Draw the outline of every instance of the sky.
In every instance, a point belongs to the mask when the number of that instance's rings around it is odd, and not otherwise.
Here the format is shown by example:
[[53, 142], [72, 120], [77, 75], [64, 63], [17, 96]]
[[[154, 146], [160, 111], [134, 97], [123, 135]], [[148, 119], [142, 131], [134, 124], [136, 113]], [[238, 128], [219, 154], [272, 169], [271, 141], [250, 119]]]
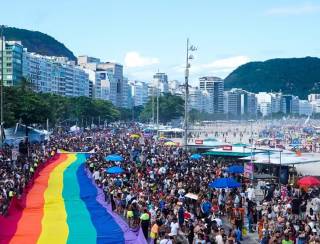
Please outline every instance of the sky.
[[114, 61], [124, 65], [124, 73], [131, 80], [151, 80], [154, 73], [158, 71], [167, 73], [170, 79], [184, 80], [184, 69], [186, 57], [186, 39], [189, 38], [191, 44], [197, 47], [197, 51], [191, 53], [195, 58], [191, 60], [190, 79], [191, 83], [196, 83], [199, 77], [207, 75], [225, 77], [237, 67], [250, 61], [262, 61], [273, 58], [320, 56], [320, 1], [288, 0], [159, 0], [30, 0], [12, 0], [8, 1], [0, 0], [0, 7], [0, 19], [0, 24], [44, 32], [52, 36], [64, 44], [77, 55], [88, 55], [97, 57], [104, 61]]

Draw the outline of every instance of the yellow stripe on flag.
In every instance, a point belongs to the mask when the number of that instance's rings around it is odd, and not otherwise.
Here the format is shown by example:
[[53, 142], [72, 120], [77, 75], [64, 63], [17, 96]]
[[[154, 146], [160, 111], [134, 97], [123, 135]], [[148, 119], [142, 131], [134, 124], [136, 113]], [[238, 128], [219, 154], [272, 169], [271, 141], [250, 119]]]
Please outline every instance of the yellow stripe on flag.
[[48, 186], [45, 192], [44, 197], [45, 201], [44, 208], [44, 215], [42, 221], [42, 231], [37, 243], [42, 244], [48, 244], [67, 243], [68, 236], [69, 232], [67, 221], [67, 215], [64, 202], [63, 195], [62, 196], [63, 188], [63, 177], [65, 169], [76, 160], [76, 154], [68, 154], [68, 158], [55, 168], [50, 175]]

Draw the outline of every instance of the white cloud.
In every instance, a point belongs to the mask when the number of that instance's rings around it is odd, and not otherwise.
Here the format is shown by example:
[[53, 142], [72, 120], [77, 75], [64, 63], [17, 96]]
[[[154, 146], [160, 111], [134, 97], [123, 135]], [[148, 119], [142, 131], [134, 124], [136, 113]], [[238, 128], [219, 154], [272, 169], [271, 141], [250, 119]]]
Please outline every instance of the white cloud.
[[[199, 75], [217, 75], [224, 76], [226, 75], [241, 65], [242, 65], [250, 61], [250, 58], [247, 56], [235, 56], [231, 57], [215, 60], [209, 63], [201, 64], [191, 64], [190, 74], [191, 73]], [[172, 68], [174, 71], [179, 73], [183, 73], [185, 69], [185, 65], [180, 65]]]
[[246, 56], [233, 56], [235, 57], [231, 57], [213, 61], [212, 63], [206, 64], [205, 63], [204, 67], [212, 69], [225, 70], [235, 69], [237, 67], [250, 61], [250, 58]]
[[137, 67], [142, 67], [151, 65], [160, 63], [158, 58], [148, 57], [143, 57], [139, 52], [133, 51], [131, 52], [126, 53], [124, 61], [125, 62], [125, 66], [132, 68]]
[[288, 6], [272, 8], [266, 11], [266, 14], [269, 15], [277, 15], [281, 16], [296, 15], [300, 15], [316, 13], [320, 12], [320, 5], [318, 5], [310, 3], [305, 3], [305, 4], [297, 6]]

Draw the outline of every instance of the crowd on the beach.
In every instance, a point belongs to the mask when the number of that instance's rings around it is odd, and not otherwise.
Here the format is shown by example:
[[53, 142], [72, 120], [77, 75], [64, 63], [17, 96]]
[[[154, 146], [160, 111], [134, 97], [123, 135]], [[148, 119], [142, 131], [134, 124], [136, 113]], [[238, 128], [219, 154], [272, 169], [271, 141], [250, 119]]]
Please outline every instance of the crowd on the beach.
[[[126, 219], [130, 228], [135, 229], [140, 227], [146, 239], [159, 244], [184, 243], [198, 244], [207, 243], [245, 243], [249, 240], [253, 243], [274, 243], [289, 244], [320, 243], [320, 205], [319, 192], [317, 188], [302, 189], [292, 185], [285, 185], [279, 186], [277, 182], [259, 184], [264, 194], [262, 199], [255, 194], [256, 183], [244, 178], [242, 174], [227, 173], [227, 162], [223, 160], [215, 160], [205, 157], [193, 160], [190, 152], [186, 151], [181, 147], [167, 146], [165, 138], [160, 139], [155, 136], [144, 134], [138, 126], [118, 125], [100, 130], [93, 130], [71, 134], [63, 133], [55, 133], [47, 145], [38, 145], [31, 148], [29, 154], [14, 160], [10, 157], [10, 149], [6, 148], [2, 151], [0, 173], [0, 182], [1, 193], [0, 208], [4, 214], [10, 200], [13, 196], [22, 194], [24, 187], [32, 177], [33, 172], [59, 148], [68, 151], [79, 151], [92, 152], [86, 162], [86, 170], [90, 171], [95, 182], [104, 192], [106, 201], [111, 204], [112, 210]], [[230, 177], [241, 183], [241, 187], [230, 189], [219, 189], [209, 187], [209, 183], [221, 177]], [[114, 166], [121, 167], [125, 172], [117, 174], [109, 174], [105, 170]], [[120, 155], [122, 159], [118, 161], [110, 161], [105, 158], [112, 154]]]
[[25, 146], [28, 144], [24, 141], [21, 141], [18, 147], [4, 145], [0, 152], [0, 215], [6, 215], [10, 202], [13, 197], [19, 197], [22, 195], [25, 188], [33, 178], [33, 176], [37, 169], [44, 164], [54, 155], [53, 151], [55, 150], [53, 146], [49, 143], [47, 147], [42, 143], [34, 144], [29, 144], [29, 146]]

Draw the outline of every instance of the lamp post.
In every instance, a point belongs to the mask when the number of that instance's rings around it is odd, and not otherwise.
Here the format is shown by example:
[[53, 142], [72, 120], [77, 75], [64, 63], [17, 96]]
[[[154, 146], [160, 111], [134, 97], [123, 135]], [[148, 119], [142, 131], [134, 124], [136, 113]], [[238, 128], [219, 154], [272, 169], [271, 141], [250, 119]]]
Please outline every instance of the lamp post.
[[254, 121], [255, 120], [250, 120], [247, 122], [250, 122], [251, 134], [250, 138], [251, 146], [251, 157], [252, 173], [252, 182], [254, 179], [254, 170], [253, 155], [253, 131], [252, 124]]
[[4, 25], [0, 25], [1, 35], [1, 75], [0, 94], [0, 124], [1, 122], [0, 126], [1, 132], [0, 130], [1, 136], [1, 147], [3, 147], [4, 133], [4, 126], [3, 107], [3, 95], [4, 77], [4, 52], [5, 46], [4, 33], [4, 29], [7, 27]]
[[282, 150], [279, 150], [280, 157], [279, 162], [279, 189], [281, 186], [281, 175], [282, 161]]
[[188, 148], [187, 143], [188, 145], [188, 108], [189, 90], [189, 69], [191, 66], [189, 62], [189, 60], [193, 59], [193, 55], [189, 55], [189, 51], [192, 52], [197, 50], [195, 46], [191, 45], [190, 47], [189, 44], [189, 38], [187, 38], [187, 43], [186, 58], [185, 77], [185, 107], [184, 126], [184, 145], [186, 150]]
[[154, 130], [155, 119], [154, 121], [155, 118], [154, 113], [154, 86], [152, 86], [152, 125]]
[[157, 79], [157, 90], [156, 88], [157, 94], [157, 108], [156, 112], [157, 114], [156, 113], [157, 118], [156, 116], [157, 130], [157, 135], [159, 135], [159, 79]]

